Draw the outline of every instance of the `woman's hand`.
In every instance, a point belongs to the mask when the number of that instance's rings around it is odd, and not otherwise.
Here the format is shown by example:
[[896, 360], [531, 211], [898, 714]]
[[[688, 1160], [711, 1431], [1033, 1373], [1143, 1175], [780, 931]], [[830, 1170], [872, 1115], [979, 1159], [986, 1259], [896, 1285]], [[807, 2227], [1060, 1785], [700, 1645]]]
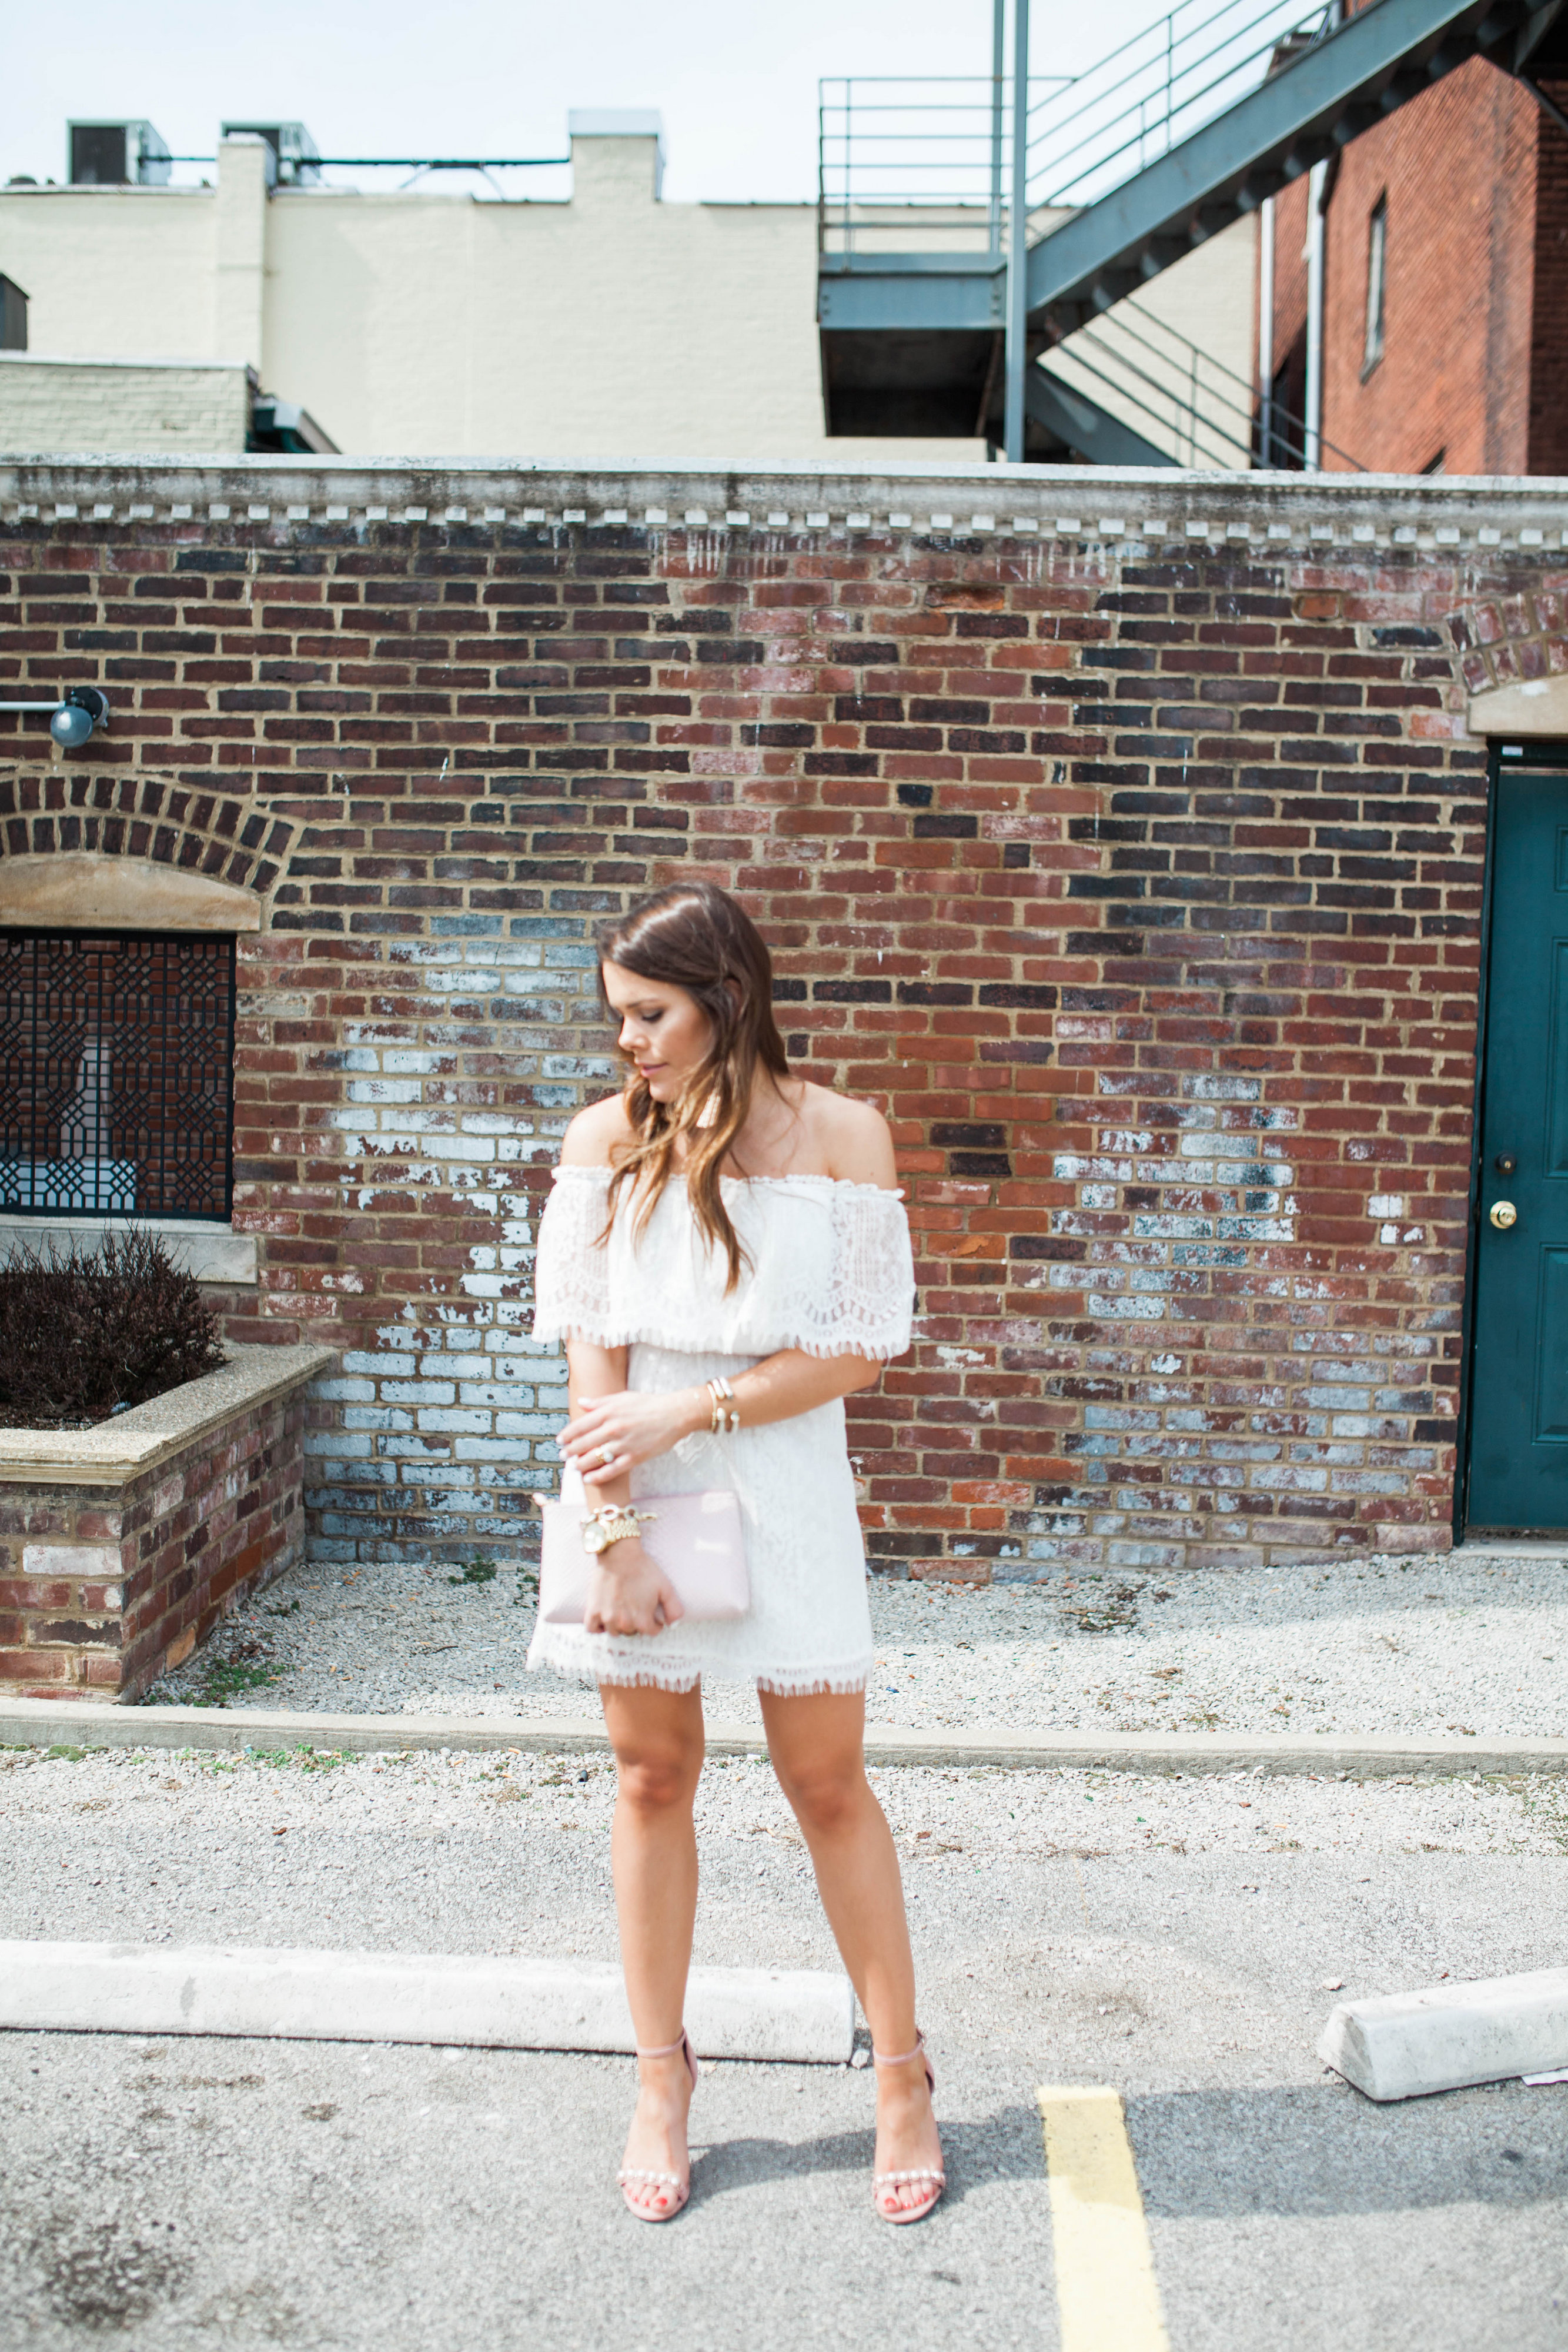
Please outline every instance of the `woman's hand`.
[[675, 1590], [639, 1540], [625, 1538], [597, 1556], [591, 1576], [583, 1622], [588, 1633], [649, 1636], [685, 1614]]
[[563, 1457], [580, 1470], [589, 1488], [605, 1487], [626, 1476], [632, 1468], [668, 1451], [683, 1438], [710, 1424], [711, 1401], [706, 1389], [674, 1391], [624, 1391], [581, 1400], [559, 1435], [559, 1445]]

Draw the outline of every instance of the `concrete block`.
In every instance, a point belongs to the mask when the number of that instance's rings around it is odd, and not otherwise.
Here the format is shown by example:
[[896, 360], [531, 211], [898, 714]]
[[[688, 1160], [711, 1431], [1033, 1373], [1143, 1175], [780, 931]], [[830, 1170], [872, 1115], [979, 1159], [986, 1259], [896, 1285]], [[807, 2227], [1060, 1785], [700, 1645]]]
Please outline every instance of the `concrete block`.
[[[0, 2029], [389, 2042], [488, 2047], [631, 2052], [634, 2041], [619, 1965], [563, 1959], [94, 1943], [0, 1941]], [[685, 2014], [699, 2056], [844, 2064], [853, 2048], [854, 2000], [847, 1978], [831, 1972], [752, 1969], [693, 1969]]]
[[1448, 1984], [1335, 2006], [1318, 2046], [1318, 2056], [1369, 2097], [1382, 2103], [1568, 2066], [1568, 1968], [1557, 1968], [1469, 1983]]

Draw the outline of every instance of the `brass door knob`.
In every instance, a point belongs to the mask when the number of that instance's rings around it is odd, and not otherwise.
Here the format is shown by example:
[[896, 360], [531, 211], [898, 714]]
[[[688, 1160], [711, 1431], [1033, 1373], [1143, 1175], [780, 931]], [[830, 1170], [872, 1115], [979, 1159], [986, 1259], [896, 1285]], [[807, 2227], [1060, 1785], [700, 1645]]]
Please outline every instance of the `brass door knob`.
[[1495, 1228], [1505, 1231], [1512, 1227], [1517, 1221], [1518, 1213], [1513, 1203], [1507, 1201], [1500, 1201], [1493, 1205], [1490, 1213], [1490, 1221]]

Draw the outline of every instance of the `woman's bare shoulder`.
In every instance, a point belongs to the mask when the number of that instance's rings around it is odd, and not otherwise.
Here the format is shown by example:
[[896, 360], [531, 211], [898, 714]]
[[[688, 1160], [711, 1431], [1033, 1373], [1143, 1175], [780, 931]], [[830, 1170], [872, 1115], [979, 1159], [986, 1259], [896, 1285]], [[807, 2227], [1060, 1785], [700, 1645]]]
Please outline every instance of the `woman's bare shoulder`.
[[808, 1082], [800, 1109], [826, 1172], [834, 1179], [895, 1189], [898, 1181], [892, 1135], [885, 1118], [873, 1106]]
[[565, 1132], [560, 1155], [561, 1165], [610, 1167], [613, 1164], [616, 1147], [631, 1140], [632, 1131], [622, 1096], [618, 1094], [588, 1107], [574, 1117]]

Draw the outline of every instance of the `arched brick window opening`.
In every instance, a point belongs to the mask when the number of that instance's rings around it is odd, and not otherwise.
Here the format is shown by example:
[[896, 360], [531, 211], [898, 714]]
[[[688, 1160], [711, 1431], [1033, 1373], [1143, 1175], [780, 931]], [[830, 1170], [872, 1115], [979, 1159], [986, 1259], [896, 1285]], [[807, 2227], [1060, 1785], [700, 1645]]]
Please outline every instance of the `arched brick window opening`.
[[267, 898], [287, 860], [296, 826], [249, 803], [153, 779], [20, 771], [0, 777], [0, 1254], [90, 1238], [128, 1217], [159, 1226], [202, 1280], [256, 1285], [256, 1235], [233, 1231], [236, 994], [241, 943], [263, 932]]

